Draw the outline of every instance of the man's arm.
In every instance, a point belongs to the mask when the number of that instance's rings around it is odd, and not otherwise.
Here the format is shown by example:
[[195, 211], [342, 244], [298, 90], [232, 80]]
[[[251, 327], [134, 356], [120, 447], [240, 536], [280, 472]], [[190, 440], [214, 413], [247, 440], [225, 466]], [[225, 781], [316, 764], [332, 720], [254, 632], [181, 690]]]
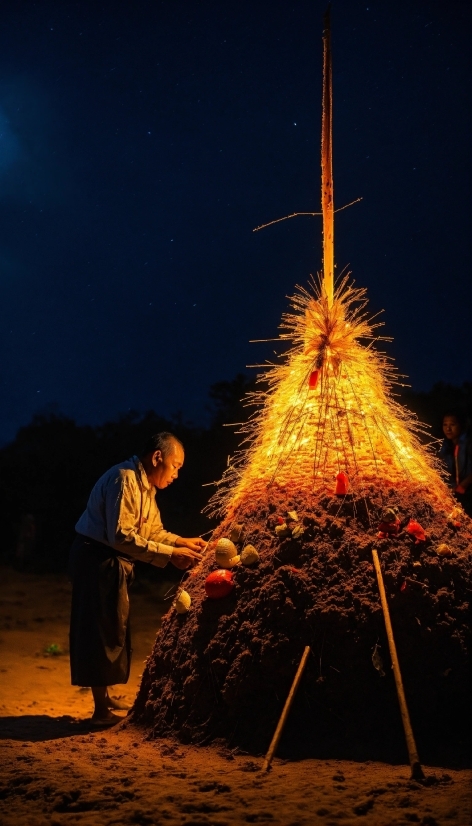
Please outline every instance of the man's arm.
[[175, 544], [177, 548], [186, 548], [198, 552], [202, 551], [206, 548], [208, 543], [200, 537], [187, 538], [181, 537], [177, 537]]
[[470, 486], [472, 483], [472, 474], [469, 474], [469, 475], [459, 482], [460, 483], [456, 486], [455, 491], [460, 494], [464, 494]]
[[[151, 529], [151, 536], [154, 541], [160, 543], [180, 549], [186, 549], [183, 553], [175, 551], [171, 560], [174, 565], [179, 568], [185, 570], [201, 558], [201, 551], [205, 549], [207, 543], [199, 537], [191, 538], [185, 538], [167, 531], [164, 529], [158, 507], [154, 497], [150, 508]], [[189, 555], [188, 551], [195, 552]]]
[[[148, 517], [155, 520], [157, 515], [159, 530], [153, 531], [151, 525], [151, 534], [153, 538], [146, 539], [139, 533], [140, 521], [142, 517], [143, 495], [134, 477], [125, 473], [113, 482], [112, 489], [107, 491], [105, 499], [106, 509], [107, 534], [109, 543], [114, 549], [136, 559], [162, 568], [170, 561], [177, 567], [184, 569], [202, 559], [201, 554], [176, 535], [164, 530], [156, 504], [154, 499]], [[182, 541], [181, 550], [177, 551], [172, 545]]]
[[[164, 542], [154, 539], [145, 539], [139, 532], [139, 522], [141, 515], [141, 492], [136, 482], [127, 474], [122, 474], [114, 482], [111, 489], [106, 491], [105, 503], [107, 532], [108, 542], [115, 550], [120, 551], [135, 559], [149, 563], [159, 567], [164, 567], [170, 559], [174, 549]], [[162, 531], [163, 538], [167, 532]], [[176, 535], [169, 534], [169, 538]]]
[[464, 477], [455, 488], [456, 492], [463, 495], [472, 484], [472, 442], [468, 439], [463, 446], [464, 454], [465, 452], [463, 466], [461, 470]]

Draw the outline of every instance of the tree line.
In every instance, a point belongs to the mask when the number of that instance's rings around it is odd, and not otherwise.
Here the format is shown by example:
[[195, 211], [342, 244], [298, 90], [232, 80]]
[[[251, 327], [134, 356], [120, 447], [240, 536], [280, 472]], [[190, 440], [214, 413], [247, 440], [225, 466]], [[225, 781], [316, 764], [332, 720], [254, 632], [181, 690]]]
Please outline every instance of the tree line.
[[[209, 484], [220, 479], [230, 456], [237, 448], [241, 438], [233, 427], [224, 427], [230, 423], [246, 421], [251, 411], [242, 401], [245, 393], [254, 389], [255, 381], [240, 373], [233, 380], [217, 382], [209, 390], [210, 425], [198, 428], [178, 414], [168, 419], [151, 410], [143, 414], [132, 412], [99, 426], [79, 425], [72, 419], [55, 412], [38, 413], [28, 425], [20, 428], [14, 440], [0, 450], [0, 515], [3, 536], [0, 558], [4, 563], [30, 568], [39, 572], [66, 570], [68, 550], [74, 535], [74, 525], [84, 509], [91, 489], [96, 481], [108, 468], [138, 452], [150, 434], [165, 430], [173, 432], [185, 445], [186, 461], [177, 481], [159, 494], [159, 504], [165, 527], [183, 535], [197, 535], [211, 530], [214, 524], [202, 511], [214, 489]], [[442, 414], [453, 409], [472, 417], [472, 382], [458, 387], [439, 382], [429, 392], [417, 392], [403, 388], [399, 400], [431, 427], [431, 435], [440, 439]]]

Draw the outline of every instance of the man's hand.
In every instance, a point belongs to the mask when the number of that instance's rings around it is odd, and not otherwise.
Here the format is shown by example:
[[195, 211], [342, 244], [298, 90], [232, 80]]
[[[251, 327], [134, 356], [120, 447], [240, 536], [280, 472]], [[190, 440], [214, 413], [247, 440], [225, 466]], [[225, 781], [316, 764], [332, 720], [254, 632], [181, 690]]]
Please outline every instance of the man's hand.
[[171, 555], [170, 560], [174, 566], [181, 570], [185, 570], [193, 566], [203, 559], [202, 554], [190, 549], [183, 549], [181, 550], [174, 550]]
[[465, 494], [472, 483], [472, 474], [471, 474], [465, 478], [456, 486], [455, 491], [456, 493], [461, 494]]
[[178, 537], [175, 543], [175, 547], [182, 547], [197, 552], [205, 550], [208, 543], [204, 541], [201, 537], [189, 538]]

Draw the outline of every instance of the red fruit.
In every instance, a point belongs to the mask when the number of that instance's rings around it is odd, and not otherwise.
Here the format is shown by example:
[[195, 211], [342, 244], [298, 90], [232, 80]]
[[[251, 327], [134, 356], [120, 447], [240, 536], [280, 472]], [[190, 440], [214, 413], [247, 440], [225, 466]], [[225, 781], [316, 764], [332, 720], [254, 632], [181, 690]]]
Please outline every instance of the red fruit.
[[309, 381], [309, 388], [311, 389], [315, 389], [317, 385], [319, 376], [319, 370], [315, 370], [310, 374]]
[[343, 495], [347, 494], [349, 486], [349, 480], [347, 474], [344, 472], [339, 472], [336, 477], [336, 484], [335, 495]]
[[284, 524], [285, 520], [280, 516], [278, 516], [277, 519], [278, 524], [280, 525]]
[[415, 544], [426, 540], [426, 534], [423, 528], [419, 523], [414, 520], [410, 520], [410, 521], [406, 528], [406, 532], [415, 537]]
[[209, 574], [205, 581], [205, 589], [207, 596], [213, 599], [218, 599], [226, 596], [231, 592], [234, 586], [233, 576], [231, 570], [219, 569]]

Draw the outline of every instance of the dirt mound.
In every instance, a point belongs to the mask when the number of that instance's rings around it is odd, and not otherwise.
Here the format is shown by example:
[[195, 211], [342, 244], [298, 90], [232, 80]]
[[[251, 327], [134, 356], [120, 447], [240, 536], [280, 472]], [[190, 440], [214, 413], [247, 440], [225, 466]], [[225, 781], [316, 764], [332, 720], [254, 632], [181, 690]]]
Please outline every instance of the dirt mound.
[[[425, 491], [397, 487], [379, 492], [372, 486], [363, 499], [335, 496], [318, 499], [293, 494], [288, 486], [245, 498], [231, 519], [244, 525], [243, 544], [252, 543], [261, 554], [257, 566], [233, 568], [235, 587], [229, 596], [215, 601], [206, 597], [204, 584], [207, 574], [218, 567], [211, 552], [199, 570], [187, 575], [184, 586], [193, 599], [189, 614], [178, 615], [173, 608], [167, 613], [144, 673], [130, 721], [145, 725], [152, 735], [175, 734], [184, 742], [206, 742], [218, 738], [253, 752], [265, 752], [305, 644], [311, 646], [311, 656], [280, 748], [289, 756], [321, 756], [335, 753], [339, 756], [388, 759], [404, 758], [403, 736], [372, 558], [372, 547], [379, 551], [412, 722], [422, 757], [432, 759], [462, 748], [470, 706], [468, 699], [468, 615], [471, 586], [471, 521], [464, 515], [460, 528], [454, 527], [431, 504]], [[381, 538], [377, 530], [386, 507], [396, 512], [400, 533]], [[289, 511], [296, 511], [299, 537], [280, 537], [274, 529]], [[427, 540], [419, 541], [405, 530], [410, 518], [422, 524]], [[214, 537], [229, 536], [230, 522], [223, 521]], [[436, 551], [441, 542], [448, 545], [453, 555], [441, 558]]]

